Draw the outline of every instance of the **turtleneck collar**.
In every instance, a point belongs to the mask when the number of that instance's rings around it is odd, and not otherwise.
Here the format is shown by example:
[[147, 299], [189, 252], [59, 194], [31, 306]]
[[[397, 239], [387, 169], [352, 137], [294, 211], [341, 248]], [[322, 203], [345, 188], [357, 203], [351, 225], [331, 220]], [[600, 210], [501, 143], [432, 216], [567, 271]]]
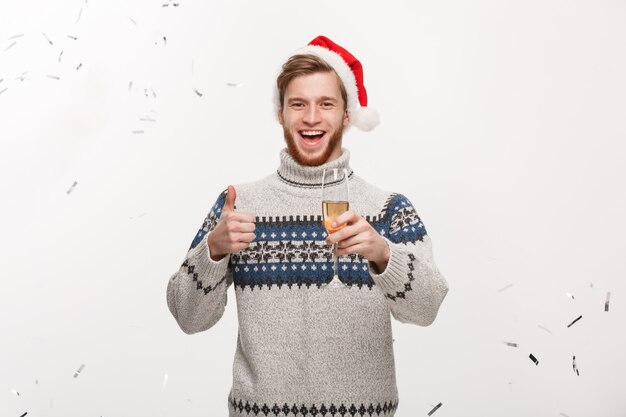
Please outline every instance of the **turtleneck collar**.
[[301, 187], [312, 188], [321, 187], [322, 177], [323, 170], [338, 168], [340, 169], [347, 168], [349, 177], [352, 177], [353, 172], [349, 165], [350, 153], [346, 148], [342, 148], [342, 155], [337, 159], [318, 166], [304, 166], [297, 163], [287, 151], [287, 147], [280, 151], [280, 165], [277, 171], [279, 178], [284, 182], [290, 185]]

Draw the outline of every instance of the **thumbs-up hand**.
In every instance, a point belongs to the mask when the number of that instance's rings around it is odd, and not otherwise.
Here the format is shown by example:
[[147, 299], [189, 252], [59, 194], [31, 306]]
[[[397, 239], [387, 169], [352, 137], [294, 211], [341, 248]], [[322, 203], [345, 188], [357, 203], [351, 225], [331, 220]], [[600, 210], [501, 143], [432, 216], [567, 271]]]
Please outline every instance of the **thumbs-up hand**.
[[208, 236], [207, 240], [212, 260], [218, 261], [228, 254], [237, 252], [248, 247], [250, 243], [255, 239], [255, 216], [251, 213], [241, 213], [235, 211], [236, 192], [234, 187], [229, 185], [227, 192], [226, 200], [221, 213], [220, 219], [213, 231]]

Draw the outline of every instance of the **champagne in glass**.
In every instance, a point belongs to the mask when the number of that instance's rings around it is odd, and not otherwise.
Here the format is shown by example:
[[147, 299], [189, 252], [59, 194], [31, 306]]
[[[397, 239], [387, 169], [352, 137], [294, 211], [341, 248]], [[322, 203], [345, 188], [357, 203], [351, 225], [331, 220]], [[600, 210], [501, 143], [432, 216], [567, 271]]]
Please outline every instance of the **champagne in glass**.
[[[329, 235], [336, 232], [346, 226], [345, 223], [333, 228], [332, 223], [343, 213], [349, 210], [349, 195], [348, 174], [347, 169], [342, 169], [339, 176], [339, 168], [328, 170], [324, 169], [322, 181], [322, 218], [324, 227]], [[333, 266], [334, 276], [330, 283], [327, 284], [329, 288], [344, 288], [344, 285], [339, 278], [338, 273], [338, 257], [337, 252], [338, 246], [336, 242], [333, 247], [334, 268]]]

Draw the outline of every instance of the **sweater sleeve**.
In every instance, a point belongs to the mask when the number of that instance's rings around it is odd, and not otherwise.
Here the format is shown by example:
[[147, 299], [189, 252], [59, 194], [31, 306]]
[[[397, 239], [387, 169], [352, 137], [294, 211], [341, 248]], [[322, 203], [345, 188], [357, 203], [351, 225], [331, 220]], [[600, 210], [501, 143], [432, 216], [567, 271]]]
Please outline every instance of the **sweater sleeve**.
[[369, 272], [376, 285], [380, 288], [385, 296], [393, 316], [397, 320], [404, 323], [410, 323], [422, 326], [429, 326], [435, 319], [440, 306], [448, 291], [448, 284], [434, 263], [431, 241], [421, 220], [410, 201], [401, 194], [392, 195], [385, 208], [386, 212], [382, 215], [386, 221], [381, 233], [385, 239], [390, 249], [390, 258], [386, 268], [382, 273], [378, 274], [374, 271], [370, 262]]
[[192, 242], [184, 261], [178, 271], [170, 277], [167, 287], [167, 304], [170, 311], [183, 331], [188, 334], [192, 334], [207, 330], [215, 324], [223, 315], [227, 301], [227, 290], [232, 282], [232, 270], [229, 265], [230, 255], [226, 256], [218, 262], [212, 260], [207, 242], [207, 238], [218, 222], [225, 199], [226, 192], [224, 191], [214, 204]]

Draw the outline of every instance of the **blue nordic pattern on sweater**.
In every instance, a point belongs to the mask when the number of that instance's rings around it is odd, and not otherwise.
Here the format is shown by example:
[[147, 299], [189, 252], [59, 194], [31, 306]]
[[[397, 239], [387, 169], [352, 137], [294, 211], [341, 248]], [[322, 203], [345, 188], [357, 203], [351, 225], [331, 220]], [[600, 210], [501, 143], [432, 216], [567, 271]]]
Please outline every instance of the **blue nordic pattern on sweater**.
[[[230, 255], [229, 269], [232, 273], [235, 286], [242, 289], [284, 288], [318, 286], [331, 281], [333, 274], [332, 246], [325, 244], [326, 232], [322, 225], [322, 216], [299, 216], [261, 216], [256, 218], [255, 240], [244, 250]], [[423, 240], [426, 230], [410, 201], [402, 194], [392, 194], [378, 215], [364, 217], [378, 233], [395, 243], [412, 243]], [[369, 273], [367, 260], [361, 255], [339, 256], [339, 277], [346, 285], [371, 288], [375, 284]], [[219, 220], [226, 196], [226, 189], [215, 202], [189, 248], [194, 248], [215, 226]]]

